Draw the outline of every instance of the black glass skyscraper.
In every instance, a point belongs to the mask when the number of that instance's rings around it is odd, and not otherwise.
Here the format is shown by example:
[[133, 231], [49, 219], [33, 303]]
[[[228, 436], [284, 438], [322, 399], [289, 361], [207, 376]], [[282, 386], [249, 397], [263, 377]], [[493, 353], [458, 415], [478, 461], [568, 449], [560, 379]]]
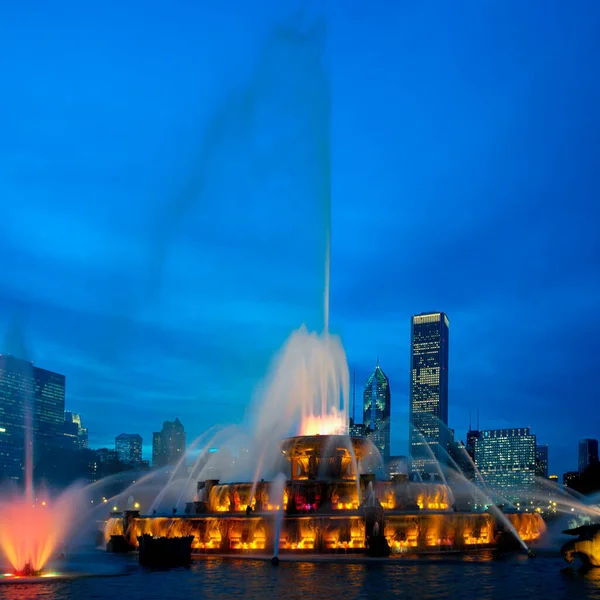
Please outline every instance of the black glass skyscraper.
[[596, 439], [586, 438], [579, 441], [579, 449], [578, 464], [579, 472], [583, 473], [590, 465], [598, 463], [599, 458], [598, 449], [598, 440]]
[[372, 430], [366, 434], [373, 442], [380, 452], [385, 464], [389, 461], [390, 453], [390, 430], [391, 396], [389, 382], [388, 378], [382, 370], [378, 362], [374, 370], [367, 380], [365, 387], [363, 399], [364, 401], [364, 410], [363, 423], [366, 430]]
[[434, 462], [446, 463], [448, 411], [448, 367], [449, 321], [445, 313], [438, 312], [416, 315], [411, 318], [410, 400], [410, 416], [409, 437], [413, 471], [421, 473], [438, 472]]
[[0, 479], [5, 478], [19, 480], [23, 474], [26, 427], [31, 427], [34, 440], [34, 450], [37, 456], [43, 455], [46, 449], [61, 445], [64, 437], [65, 376], [34, 366], [32, 362], [24, 360], [8, 355], [0, 355]]

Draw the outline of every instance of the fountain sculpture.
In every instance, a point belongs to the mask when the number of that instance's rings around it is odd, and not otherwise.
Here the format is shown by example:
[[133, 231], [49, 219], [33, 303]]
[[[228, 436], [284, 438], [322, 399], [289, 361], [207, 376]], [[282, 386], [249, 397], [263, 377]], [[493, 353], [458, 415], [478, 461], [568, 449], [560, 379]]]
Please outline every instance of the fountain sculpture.
[[562, 533], [579, 537], [578, 539], [569, 541], [561, 548], [561, 552], [566, 561], [570, 563], [576, 558], [580, 558], [585, 566], [600, 567], [600, 525], [597, 524], [593, 525], [588, 525], [566, 530]]

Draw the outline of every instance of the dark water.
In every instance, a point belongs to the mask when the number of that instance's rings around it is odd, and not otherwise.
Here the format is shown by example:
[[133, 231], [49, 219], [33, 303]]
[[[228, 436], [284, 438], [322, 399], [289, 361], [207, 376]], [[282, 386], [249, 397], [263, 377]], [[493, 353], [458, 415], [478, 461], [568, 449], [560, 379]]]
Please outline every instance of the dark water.
[[66, 580], [31, 584], [0, 584], [0, 598], [19, 600], [55, 598], [149, 600], [157, 599], [164, 600], [212, 598], [219, 599], [242, 598], [246, 600], [276, 598], [285, 600], [339, 598], [344, 600], [400, 598], [472, 600], [477, 599], [600, 599], [600, 568], [586, 573], [566, 569], [562, 559], [552, 556], [531, 559], [515, 556], [502, 560], [491, 560], [490, 556], [444, 559], [399, 560], [394, 562], [357, 564], [336, 563], [283, 562], [276, 568], [266, 561], [222, 559], [196, 559], [190, 569], [152, 572], [139, 568], [134, 557], [99, 554], [72, 566], [77, 570], [88, 565], [88, 572], [93, 569], [97, 575]]

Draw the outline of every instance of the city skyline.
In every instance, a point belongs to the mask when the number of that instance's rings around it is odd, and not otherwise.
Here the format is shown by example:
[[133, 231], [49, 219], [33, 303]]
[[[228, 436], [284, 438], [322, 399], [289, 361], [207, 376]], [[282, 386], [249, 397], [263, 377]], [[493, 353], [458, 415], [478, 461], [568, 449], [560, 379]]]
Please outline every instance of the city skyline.
[[[11, 396], [15, 383], [20, 388], [20, 378], [36, 376], [37, 383], [29, 390], [35, 411], [36, 419], [50, 420], [61, 426], [52, 435], [76, 437], [75, 448], [88, 449], [88, 429], [82, 427], [81, 416], [65, 409], [65, 376], [42, 368], [28, 361], [0, 353], [0, 367], [6, 363], [19, 365], [12, 376], [0, 378], [0, 399], [9, 406], [14, 401], [25, 402], [22, 391]], [[419, 461], [419, 451], [415, 454], [409, 445], [407, 456], [391, 456], [390, 383], [377, 361], [376, 367], [366, 380], [363, 396], [363, 423], [350, 419], [350, 435], [368, 436], [380, 451], [385, 465], [391, 458], [404, 458], [412, 462], [412, 470], [424, 474], [427, 470]], [[162, 432], [153, 432], [151, 445], [143, 445], [141, 436], [137, 433], [133, 434], [121, 433], [114, 440], [115, 451], [123, 463], [141, 464], [143, 460], [154, 467], [178, 462], [188, 446], [183, 426], [178, 417], [173, 421], [164, 421]], [[431, 346], [431, 331], [419, 330], [418, 340], [421, 347], [424, 341], [428, 355], [432, 349], [447, 360], [449, 323], [447, 316], [443, 313], [422, 313], [411, 317], [411, 339], [415, 337], [414, 329], [416, 320], [420, 326], [437, 322], [445, 324], [445, 341], [442, 337]], [[456, 438], [456, 442], [466, 443], [466, 451], [477, 460], [477, 443], [493, 430], [497, 433], [512, 432], [529, 435], [530, 428], [512, 428], [496, 430], [479, 429], [479, 410], [477, 416], [477, 427], [473, 430], [471, 418], [465, 440]], [[598, 461], [598, 440], [593, 438], [582, 438], [577, 443], [578, 471], [563, 471], [563, 478], [582, 472], [591, 464]], [[559, 475], [549, 473], [548, 444], [536, 444], [535, 434], [531, 436], [534, 459], [530, 466], [538, 477], [552, 478]], [[431, 449], [442, 465], [446, 462], [446, 452], [436, 452], [437, 443], [432, 437], [426, 426], [422, 431]], [[439, 439], [445, 437], [447, 443], [455, 441], [455, 429], [448, 425], [442, 436], [438, 431]], [[63, 408], [64, 421], [57, 420], [57, 400]], [[99, 444], [95, 449], [111, 451], [111, 444]], [[16, 462], [23, 464], [24, 455], [20, 449]], [[59, 382], [62, 391], [57, 395], [54, 382]], [[431, 359], [422, 364], [430, 370]], [[428, 471], [435, 474], [439, 468], [435, 466]], [[416, 364], [411, 352], [411, 365]], [[448, 446], [448, 454], [452, 456], [452, 449]], [[416, 347], [411, 343], [412, 352]], [[0, 405], [0, 415], [4, 409]], [[416, 438], [416, 446], [421, 445]], [[436, 321], [432, 316], [440, 317]], [[3, 427], [0, 432], [7, 432]], [[433, 382], [427, 381], [428, 386]], [[45, 389], [48, 382], [50, 387]]]
[[[122, 431], [112, 415], [137, 424], [147, 445], [155, 426], [179, 416], [191, 440], [217, 423], [240, 422], [274, 355], [292, 330], [306, 322], [310, 329], [322, 329], [326, 231], [331, 223], [331, 331], [340, 334], [358, 382], [365, 381], [378, 355], [393, 386], [391, 454], [407, 454], [409, 315], [435, 307], [452, 316], [448, 420], [458, 439], [465, 439], [470, 414], [479, 408], [481, 429], [532, 427], [540, 444], [549, 444], [550, 473], [577, 470], [577, 440], [598, 437], [597, 390], [589, 374], [598, 371], [600, 324], [591, 318], [585, 328], [573, 327], [574, 318], [593, 313], [600, 297], [598, 219], [597, 147], [591, 133], [600, 126], [597, 38], [600, 6], [527, 6], [471, 5], [466, 20], [450, 6], [404, 8], [383, 3], [371, 8], [331, 6], [325, 16], [326, 31], [291, 24], [281, 5], [210, 7], [175, 6], [166, 14], [123, 7], [118, 22], [108, 4], [81, 11], [78, 4], [62, 0], [50, 11], [31, 11], [19, 3], [9, 5], [0, 24], [0, 48], [7, 57], [4, 108], [0, 115], [3, 212], [0, 252], [6, 259], [0, 277], [0, 332], [5, 335], [2, 352], [20, 353], [46, 369], [67, 375], [67, 409], [82, 415], [92, 447], [111, 446]], [[295, 100], [280, 97], [275, 79]]]

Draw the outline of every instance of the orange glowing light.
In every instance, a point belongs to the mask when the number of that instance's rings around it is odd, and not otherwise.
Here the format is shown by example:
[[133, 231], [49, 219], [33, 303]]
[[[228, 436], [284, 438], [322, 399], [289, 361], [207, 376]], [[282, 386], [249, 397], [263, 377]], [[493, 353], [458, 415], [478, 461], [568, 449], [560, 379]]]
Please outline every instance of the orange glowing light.
[[347, 433], [347, 426], [345, 416], [340, 412], [335, 410], [331, 414], [320, 416], [309, 415], [303, 418], [300, 428], [299, 435], [303, 436], [320, 435], [328, 435], [343, 434]]

